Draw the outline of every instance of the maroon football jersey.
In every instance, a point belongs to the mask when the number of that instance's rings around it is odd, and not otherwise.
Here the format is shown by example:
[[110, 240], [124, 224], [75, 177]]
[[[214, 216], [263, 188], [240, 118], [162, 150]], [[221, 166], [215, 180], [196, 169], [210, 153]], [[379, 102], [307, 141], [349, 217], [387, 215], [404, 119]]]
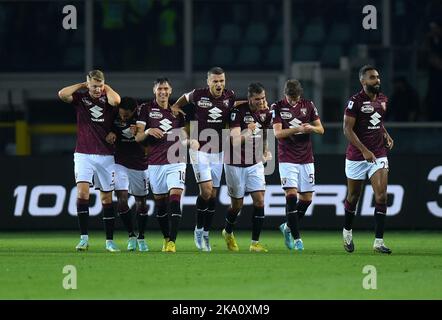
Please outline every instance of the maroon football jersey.
[[[231, 90], [224, 90], [220, 97], [216, 98], [211, 95], [209, 88], [202, 88], [200, 89], [195, 89], [188, 94], [188, 101], [195, 106], [195, 118], [198, 123], [198, 140], [201, 147], [207, 144], [210, 144], [203, 149], [206, 150], [210, 145], [210, 153], [222, 152], [222, 129], [227, 128], [228, 119], [230, 110], [234, 105], [235, 99], [235, 93]], [[209, 128], [216, 131], [218, 135], [218, 143], [208, 141], [204, 141], [200, 139], [200, 134], [203, 130]]]
[[[155, 101], [153, 101], [148, 103], [142, 104], [140, 116], [138, 121], [146, 122], [146, 128], [160, 128], [164, 133], [163, 138], [157, 139], [149, 135], [145, 142], [149, 147], [148, 165], [154, 165], [169, 164], [168, 156], [169, 148], [179, 141], [178, 133], [184, 126], [184, 118], [181, 113], [177, 116], [174, 116], [170, 108], [165, 109], [159, 106]], [[168, 141], [167, 136], [171, 134], [177, 137], [172, 141]], [[175, 162], [185, 162], [185, 153], [182, 158], [180, 158]], [[173, 158], [177, 159], [176, 154]]]
[[[377, 95], [376, 101], [371, 101], [367, 94], [362, 89], [360, 92], [351, 97], [345, 109], [345, 115], [356, 119], [353, 130], [363, 145], [372, 152], [373, 152], [376, 157], [385, 157], [387, 154], [387, 150], [384, 139], [384, 128], [383, 124], [388, 100], [386, 96], [381, 93]], [[348, 160], [359, 161], [363, 161], [364, 157], [358, 148], [349, 143], [346, 152], [346, 157]]]
[[125, 166], [127, 168], [137, 170], [146, 170], [148, 165], [146, 156], [142, 145], [135, 141], [135, 138], [130, 129], [131, 125], [135, 125], [140, 115], [141, 107], [137, 107], [133, 117], [126, 122], [122, 121], [118, 114], [114, 120], [112, 130], [117, 136], [115, 147], [115, 163]]
[[231, 109], [229, 125], [231, 129], [238, 127], [240, 127], [241, 131], [246, 130], [250, 123], [256, 123], [256, 128], [251, 136], [239, 147], [238, 146], [234, 147], [230, 141], [230, 151], [224, 153], [224, 160], [226, 164], [242, 167], [251, 166], [260, 162], [262, 162], [264, 135], [264, 130], [270, 129], [271, 119], [271, 113], [269, 109], [263, 109], [253, 112], [247, 102]]
[[[319, 116], [317, 110], [312, 101], [301, 98], [295, 105], [290, 105], [286, 99], [281, 100], [271, 105], [273, 116], [273, 124], [280, 123], [282, 124], [282, 129], [296, 128], [302, 124], [312, 122], [319, 119]], [[278, 160], [281, 164], [283, 162], [299, 164], [313, 163], [314, 161], [311, 139], [309, 134], [295, 134], [286, 138], [278, 139]]]
[[72, 103], [76, 110], [77, 116], [77, 140], [75, 152], [87, 154], [110, 155], [114, 154], [114, 147], [106, 142], [105, 139], [107, 135], [111, 130], [112, 122], [116, 113], [118, 108], [111, 106], [108, 102], [107, 97], [104, 93], [100, 98], [92, 98], [87, 91], [76, 91], [73, 95], [73, 99]]

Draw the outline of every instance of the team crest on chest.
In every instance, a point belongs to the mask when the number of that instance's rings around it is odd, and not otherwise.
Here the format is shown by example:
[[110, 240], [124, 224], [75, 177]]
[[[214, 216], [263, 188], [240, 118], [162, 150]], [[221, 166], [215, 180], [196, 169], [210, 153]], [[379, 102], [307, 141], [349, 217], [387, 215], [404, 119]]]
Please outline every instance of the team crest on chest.
[[267, 114], [265, 113], [261, 113], [260, 115], [259, 113], [259, 117], [261, 121], [261, 122], [265, 122], [266, 118], [267, 118]]
[[302, 115], [302, 116], [306, 116], [307, 114], [307, 108], [301, 108], [300, 111]]
[[229, 100], [227, 99], [225, 100], [223, 100], [223, 105], [226, 107], [230, 106], [229, 105]]

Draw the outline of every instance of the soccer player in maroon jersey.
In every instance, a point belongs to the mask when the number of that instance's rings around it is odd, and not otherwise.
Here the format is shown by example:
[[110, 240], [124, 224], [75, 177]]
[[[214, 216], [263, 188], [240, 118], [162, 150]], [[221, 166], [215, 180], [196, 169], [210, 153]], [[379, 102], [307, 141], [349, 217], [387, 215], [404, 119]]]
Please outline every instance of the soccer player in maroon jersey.
[[231, 206], [226, 215], [226, 223], [222, 234], [230, 251], [240, 251], [234, 237], [233, 230], [237, 217], [243, 206], [243, 199], [246, 192], [251, 194], [254, 207], [252, 217], [252, 239], [249, 250], [253, 252], [268, 252], [266, 248], [259, 243], [259, 239], [264, 219], [264, 206], [265, 178], [263, 161], [269, 160], [271, 156], [267, 147], [267, 130], [270, 126], [271, 120], [271, 114], [266, 101], [265, 89], [261, 83], [251, 83], [248, 88], [248, 102], [239, 105], [232, 109], [230, 119], [230, 130], [231, 142], [229, 150], [226, 149], [224, 161], [225, 165], [226, 181], [231, 202]]
[[[185, 105], [190, 103], [194, 105], [195, 116], [197, 124], [198, 143], [200, 144], [200, 149], [196, 151], [190, 151], [191, 160], [196, 180], [199, 186], [200, 192], [196, 202], [197, 211], [196, 218], [196, 224], [194, 232], [194, 238], [195, 244], [198, 250], [211, 251], [211, 247], [209, 241], [209, 234], [215, 210], [217, 191], [220, 185], [223, 167], [222, 131], [226, 126], [230, 110], [235, 104], [235, 96], [233, 91], [225, 89], [226, 80], [224, 70], [219, 67], [214, 67], [209, 70], [207, 76], [207, 88], [195, 89], [181, 96], [172, 107], [173, 110], [180, 110]], [[193, 126], [194, 122], [192, 120], [191, 125], [191, 133], [193, 130]]]
[[278, 152], [279, 170], [282, 187], [285, 191], [286, 203], [286, 212], [287, 222], [280, 225], [280, 229], [284, 236], [286, 247], [290, 250], [295, 249], [300, 251], [304, 249], [303, 243], [299, 231], [299, 221], [304, 217], [305, 213], [312, 201], [315, 181], [315, 175], [314, 160], [311, 140], [310, 135], [314, 133], [323, 135], [324, 131], [317, 110], [312, 101], [302, 98], [303, 89], [299, 80], [288, 80], [285, 85], [284, 92], [285, 96], [283, 100], [277, 102], [272, 105], [273, 121], [273, 126], [275, 135], [278, 140]]
[[[148, 179], [147, 170], [148, 164], [145, 149], [142, 145], [135, 141], [136, 125], [140, 116], [141, 109], [134, 98], [123, 97], [118, 108], [119, 111], [113, 122], [112, 130], [105, 139], [109, 144], [115, 144], [115, 191], [117, 198], [117, 212], [128, 232], [129, 238], [127, 248], [128, 251], [135, 251], [138, 243], [138, 250], [142, 252], [148, 251], [148, 247], [144, 235], [148, 214], [148, 209], [146, 203], [148, 191]], [[128, 197], [129, 193], [135, 197], [138, 231], [138, 237], [134, 232], [131, 211], [128, 205]]]
[[346, 152], [345, 172], [347, 177], [348, 193], [344, 204], [345, 210], [345, 219], [343, 231], [344, 248], [348, 252], [354, 252], [354, 245], [352, 237], [352, 225], [357, 205], [365, 179], [369, 178], [374, 191], [375, 201], [375, 237], [373, 248], [376, 252], [391, 254], [391, 250], [385, 246], [383, 238], [385, 220], [387, 208], [387, 199], [388, 163], [387, 152], [393, 148], [393, 141], [383, 125], [387, 106], [387, 97], [380, 92], [380, 75], [374, 66], [366, 65], [359, 70], [359, 79], [363, 89], [351, 97], [345, 110], [343, 130], [345, 135], [349, 142]]
[[89, 188], [92, 184], [100, 190], [100, 196], [103, 207], [103, 217], [106, 233], [106, 250], [113, 252], [120, 251], [113, 241], [114, 221], [114, 211], [112, 201], [112, 192], [114, 188], [114, 147], [106, 142], [106, 136], [110, 132], [113, 118], [116, 111], [116, 107], [120, 102], [120, 97], [110, 86], [106, 84], [103, 72], [94, 69], [88, 73], [86, 82], [73, 85], [63, 88], [58, 94], [61, 100], [74, 106], [77, 114], [77, 141], [74, 156], [74, 168], [77, 187], [77, 210], [81, 235], [79, 244], [75, 246], [77, 250], [87, 250], [89, 245], [88, 238], [89, 196]]
[[[187, 139], [187, 133], [184, 128], [184, 118], [182, 114], [174, 115], [171, 110], [169, 103], [169, 98], [172, 92], [172, 88], [170, 82], [167, 78], [159, 78], [154, 83], [153, 90], [156, 98], [151, 102], [142, 105], [141, 113], [137, 126], [137, 131], [136, 140], [145, 143], [149, 145], [148, 170], [149, 181], [154, 197], [156, 214], [164, 239], [163, 251], [168, 252], [176, 252], [176, 241], [179, 224], [182, 215], [180, 202], [182, 193], [184, 188], [186, 170], [185, 153], [178, 153], [177, 157], [174, 152], [177, 145], [190, 146], [195, 149], [199, 147], [198, 142]], [[170, 218], [167, 213], [167, 203], [169, 205]]]

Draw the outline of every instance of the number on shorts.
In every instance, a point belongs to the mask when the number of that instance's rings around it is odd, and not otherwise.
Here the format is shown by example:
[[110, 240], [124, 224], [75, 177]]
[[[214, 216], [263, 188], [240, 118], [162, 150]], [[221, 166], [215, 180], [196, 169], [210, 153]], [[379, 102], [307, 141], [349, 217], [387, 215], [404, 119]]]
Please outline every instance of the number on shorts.
[[185, 171], [179, 171], [180, 181], [181, 182], [184, 184], [185, 182]]
[[382, 165], [382, 169], [388, 169], [389, 168], [388, 165], [388, 161], [380, 161]]
[[309, 182], [310, 184], [314, 184], [314, 174], [309, 174]]

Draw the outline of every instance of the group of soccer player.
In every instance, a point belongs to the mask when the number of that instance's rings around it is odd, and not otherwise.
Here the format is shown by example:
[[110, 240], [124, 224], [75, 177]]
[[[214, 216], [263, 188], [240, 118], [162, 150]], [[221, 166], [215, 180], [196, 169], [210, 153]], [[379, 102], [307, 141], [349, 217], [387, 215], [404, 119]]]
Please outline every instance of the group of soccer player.
[[[233, 232], [236, 221], [242, 209], [244, 196], [249, 193], [253, 199], [252, 234], [249, 250], [253, 252], [265, 252], [269, 251], [259, 241], [264, 219], [265, 163], [273, 158], [268, 149], [268, 130], [272, 129], [278, 142], [279, 173], [286, 200], [286, 222], [279, 226], [286, 247], [291, 250], [305, 250], [300, 233], [300, 223], [312, 201], [315, 182], [315, 168], [310, 134], [325, 134], [314, 102], [303, 98], [302, 84], [296, 80], [289, 80], [285, 83], [283, 99], [268, 106], [264, 85], [258, 82], [249, 84], [247, 100], [237, 101], [234, 92], [226, 89], [225, 72], [219, 66], [208, 70], [206, 88], [196, 89], [184, 94], [172, 105], [169, 100], [172, 93], [172, 85], [168, 78], [158, 78], [153, 85], [154, 100], [139, 104], [132, 98], [119, 96], [105, 81], [103, 72], [95, 70], [89, 72], [85, 82], [63, 88], [58, 94], [60, 99], [75, 106], [77, 117], [77, 141], [74, 157], [74, 170], [77, 187], [77, 211], [81, 236], [76, 250], [88, 250], [89, 187], [93, 186], [100, 190], [106, 236], [106, 250], [113, 252], [120, 251], [113, 240], [115, 217], [112, 195], [113, 190], [117, 198], [116, 211], [128, 232], [128, 251], [149, 251], [144, 235], [148, 216], [147, 197], [150, 185], [155, 204], [155, 215], [164, 238], [162, 252], [176, 252], [176, 241], [182, 214], [180, 201], [186, 182], [187, 149], [199, 189], [196, 205], [196, 222], [193, 239], [198, 250], [211, 251], [209, 237], [223, 170], [231, 203], [225, 215], [225, 225], [222, 231], [228, 250], [240, 251]], [[375, 234], [374, 250], [381, 253], [392, 253], [383, 243], [384, 223], [386, 214], [388, 165], [387, 151], [393, 147], [393, 141], [383, 125], [387, 99], [380, 91], [379, 72], [372, 66], [363, 66], [359, 73], [362, 90], [350, 98], [344, 115], [344, 133], [349, 141], [346, 156], [345, 170], [348, 182], [348, 194], [345, 201], [345, 220], [343, 232], [344, 249], [353, 253], [352, 225], [363, 184], [368, 175], [375, 194]], [[134, 230], [131, 212], [128, 202], [129, 194], [134, 195], [138, 235]], [[192, 105], [193, 121], [188, 122], [185, 105]]]

